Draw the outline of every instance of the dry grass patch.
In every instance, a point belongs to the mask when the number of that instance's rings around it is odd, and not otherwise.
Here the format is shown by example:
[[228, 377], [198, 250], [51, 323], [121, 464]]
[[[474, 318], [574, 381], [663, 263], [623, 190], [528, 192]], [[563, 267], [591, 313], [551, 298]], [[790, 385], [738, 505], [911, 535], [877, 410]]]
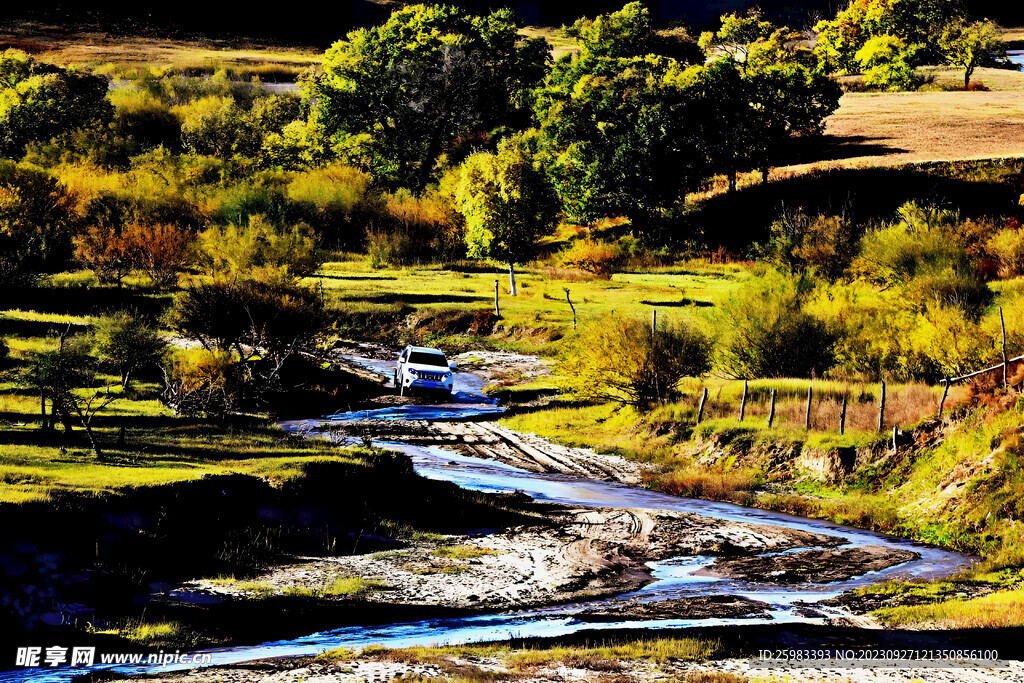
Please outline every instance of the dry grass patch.
[[227, 46], [210, 41], [193, 41], [134, 36], [116, 36], [100, 32], [64, 32], [58, 27], [24, 23], [5, 26], [0, 33], [0, 43], [30, 52], [41, 61], [63, 65], [76, 64], [95, 66], [112, 64], [121, 69], [149, 65], [209, 73], [219, 68], [227, 68], [246, 76], [259, 76], [265, 81], [292, 80], [301, 72], [320, 63], [322, 51], [311, 47], [273, 47], [255, 43]]
[[995, 628], [1018, 627], [1024, 624], [1024, 589], [1004, 591], [969, 600], [958, 600], [927, 605], [905, 606], [881, 609], [873, 613], [881, 621], [887, 625], [896, 626], [930, 624], [940, 628], [954, 629], [971, 628]]
[[[981, 159], [1024, 155], [1024, 73], [992, 69], [979, 69], [974, 79], [986, 84], [992, 92], [849, 93], [843, 96], [839, 110], [826, 123], [826, 142], [829, 146], [819, 162], [802, 164], [776, 169], [776, 177], [825, 168], [891, 166], [914, 162]], [[953, 72], [934, 73], [939, 83], [954, 78]]]

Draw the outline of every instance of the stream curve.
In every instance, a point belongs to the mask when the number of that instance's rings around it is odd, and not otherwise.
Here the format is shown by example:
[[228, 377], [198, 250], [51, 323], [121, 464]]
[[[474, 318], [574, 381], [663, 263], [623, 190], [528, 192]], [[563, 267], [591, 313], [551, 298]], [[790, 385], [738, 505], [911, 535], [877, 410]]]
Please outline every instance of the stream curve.
[[[641, 589], [610, 598], [503, 613], [370, 626], [352, 626], [257, 645], [199, 650], [212, 656], [213, 667], [264, 658], [311, 655], [337, 647], [357, 648], [374, 643], [398, 648], [416, 645], [455, 644], [512, 638], [561, 636], [585, 630], [682, 628], [736, 624], [820, 622], [847, 614], [839, 609], [818, 604], [849, 590], [897, 577], [927, 579], [945, 577], [971, 565], [971, 557], [878, 533], [732, 504], [681, 498], [618, 483], [558, 474], [530, 472], [503, 463], [461, 455], [445, 449], [394, 442], [374, 442], [377, 446], [402, 452], [410, 458], [417, 473], [431, 479], [448, 481], [466, 489], [498, 493], [520, 491], [540, 501], [583, 507], [608, 507], [685, 512], [722, 520], [760, 523], [841, 537], [845, 541], [841, 548], [873, 545], [916, 552], [919, 559], [840, 582], [783, 586], [695, 574], [716, 560], [708, 556], [685, 556], [649, 563], [655, 580]], [[758, 617], [602, 621], [597, 623], [577, 618], [573, 615], [611, 600], [632, 599], [649, 602], [695, 596], [727, 594], [768, 603], [768, 616]], [[456, 373], [457, 389], [450, 404], [431, 406], [400, 406], [371, 411], [353, 411], [323, 418], [280, 422], [282, 428], [311, 438], [324, 437], [343, 441], [322, 428], [325, 422], [366, 419], [369, 412], [376, 419], [465, 419], [502, 410], [482, 394], [483, 380], [468, 373]], [[68, 681], [86, 671], [84, 667], [0, 671], [0, 681]], [[190, 669], [193, 665], [96, 665], [92, 670], [109, 669], [125, 674]], [[390, 377], [390, 362], [365, 358], [351, 357], [365, 367]]]

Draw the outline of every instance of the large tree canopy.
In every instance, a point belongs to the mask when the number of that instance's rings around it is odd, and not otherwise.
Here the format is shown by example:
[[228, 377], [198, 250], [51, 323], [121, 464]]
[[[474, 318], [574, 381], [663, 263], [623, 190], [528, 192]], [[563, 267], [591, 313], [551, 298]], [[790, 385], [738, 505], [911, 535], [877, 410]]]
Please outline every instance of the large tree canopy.
[[102, 78], [35, 61], [23, 52], [7, 49], [0, 56], [0, 155], [13, 158], [20, 158], [29, 142], [47, 141], [73, 130], [109, 120], [112, 114], [112, 107], [106, 98], [107, 82]]
[[356, 30], [330, 48], [325, 55], [322, 75], [308, 82], [306, 97], [316, 103], [313, 121], [329, 154], [351, 146], [352, 138], [360, 135], [359, 148], [377, 174], [399, 185], [420, 189], [431, 180], [436, 160], [453, 147], [458, 138], [504, 126], [523, 127], [529, 117], [532, 90], [543, 78], [549, 53], [547, 43], [541, 39], [519, 43], [517, 18], [508, 10], [500, 10], [485, 16], [472, 16], [453, 6], [412, 5], [395, 11], [384, 25]]
[[[790, 136], [820, 133], [824, 119], [838, 107], [839, 88], [813, 69], [814, 56], [787, 47], [789, 31], [774, 28], [754, 15], [748, 20], [729, 15], [723, 18], [723, 29], [704, 38], [711, 61], [690, 67], [660, 55], [630, 56], [649, 31], [647, 12], [634, 3], [617, 13], [575, 26], [582, 46], [580, 55], [560, 57], [537, 99], [536, 110], [550, 171], [565, 213], [571, 220], [586, 221], [605, 215], [626, 215], [639, 225], [658, 220], [714, 173], [727, 173], [735, 186], [736, 171], [755, 167], [766, 171]], [[621, 50], [609, 44], [624, 35]]]

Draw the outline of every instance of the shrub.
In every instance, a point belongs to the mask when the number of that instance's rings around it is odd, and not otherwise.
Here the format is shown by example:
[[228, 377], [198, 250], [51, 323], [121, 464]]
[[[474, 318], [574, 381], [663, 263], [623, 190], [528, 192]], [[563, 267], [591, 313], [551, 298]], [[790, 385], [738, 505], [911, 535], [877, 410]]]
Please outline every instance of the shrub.
[[214, 351], [203, 348], [176, 349], [169, 355], [164, 369], [165, 377], [165, 386], [162, 396], [163, 401], [173, 409], [176, 414], [192, 416], [223, 416], [231, 407], [229, 384], [231, 354], [225, 351]]
[[676, 395], [679, 383], [686, 376], [701, 376], [710, 370], [713, 344], [710, 338], [693, 327], [681, 324], [653, 333], [649, 325], [637, 319], [609, 314], [587, 327], [571, 341], [559, 367], [562, 383], [574, 395], [586, 399], [607, 401], [644, 408], [654, 402], [667, 400]]
[[992, 295], [978, 269], [968, 254], [967, 245], [975, 243], [987, 229], [984, 225], [963, 223], [957, 213], [908, 204], [900, 209], [901, 221], [869, 233], [863, 240], [862, 253], [855, 268], [875, 282], [887, 287], [902, 286], [902, 293], [919, 306], [934, 304], [957, 307], [974, 320], [978, 319], [991, 301]]
[[831, 280], [841, 276], [857, 254], [859, 235], [855, 226], [845, 216], [810, 216], [801, 211], [785, 214], [771, 226], [771, 238], [765, 250], [769, 259], [794, 271], [810, 267]]
[[1008, 227], [995, 234], [987, 244], [988, 249], [999, 261], [999, 277], [1010, 278], [1024, 276], [1024, 231], [1018, 227]]
[[294, 225], [289, 228], [279, 228], [273, 225], [261, 215], [252, 215], [244, 227], [238, 225], [214, 226], [200, 234], [200, 242], [202, 250], [201, 261], [212, 273], [224, 275], [261, 268], [274, 268], [293, 275], [306, 275], [314, 273], [322, 263], [322, 255], [319, 251], [311, 228], [305, 224]]
[[366, 234], [366, 250], [373, 268], [384, 268], [388, 266], [407, 266], [419, 263], [425, 251], [423, 245], [407, 230], [386, 231], [382, 230], [368, 230]]
[[288, 200], [293, 204], [303, 219], [316, 228], [321, 237], [333, 246], [343, 248], [356, 248], [362, 237], [361, 231], [352, 230], [352, 222], [358, 211], [366, 201], [372, 179], [369, 174], [347, 166], [336, 164], [296, 175], [288, 184], [286, 192]]
[[560, 253], [558, 259], [560, 265], [567, 268], [573, 268], [592, 273], [598, 277], [606, 279], [610, 278], [614, 268], [620, 259], [620, 250], [615, 245], [588, 237], [581, 240], [574, 241], [572, 245]]
[[811, 377], [820, 376], [835, 363], [834, 347], [837, 336], [826, 323], [803, 310], [804, 301], [814, 285], [807, 277], [787, 277], [776, 271], [768, 271], [764, 277], [741, 289], [725, 305], [721, 319], [723, 338], [720, 348], [719, 367], [727, 375], [738, 378], [781, 377]]
[[452, 261], [466, 256], [461, 217], [453, 209], [451, 203], [436, 191], [429, 191], [418, 197], [403, 189], [384, 196], [382, 202], [376, 209], [366, 236], [367, 251], [375, 267], [381, 267], [385, 264], [403, 266], [419, 263]]

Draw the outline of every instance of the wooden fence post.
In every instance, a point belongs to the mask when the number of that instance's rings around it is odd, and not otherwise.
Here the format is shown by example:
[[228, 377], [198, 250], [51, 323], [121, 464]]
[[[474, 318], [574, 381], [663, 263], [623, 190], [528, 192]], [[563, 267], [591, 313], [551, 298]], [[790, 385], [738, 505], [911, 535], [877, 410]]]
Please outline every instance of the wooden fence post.
[[805, 429], [809, 431], [811, 427], [811, 416], [812, 394], [812, 388], [810, 385], [808, 388], [806, 408], [805, 417]]
[[945, 402], [949, 391], [949, 387], [951, 383], [948, 377], [945, 380], [945, 384], [943, 394], [940, 401], [938, 411], [938, 417], [942, 417]]
[[572, 311], [573, 317], [573, 329], [576, 330], [577, 328], [577, 320], [576, 311], [570, 297], [570, 292], [569, 288], [563, 288], [566, 294], [567, 301]]
[[656, 335], [657, 331], [657, 311], [655, 308], [652, 312], [652, 325], [651, 329], [652, 333], [652, 339]]
[[708, 396], [708, 389], [705, 387], [703, 390], [698, 409], [696, 424], [700, 423], [702, 419], [703, 413], [705, 409], [706, 403]]
[[1002, 349], [1003, 371], [1003, 384], [1004, 388], [1008, 386], [1008, 360], [1006, 348], [1006, 333], [1002, 307], [999, 307], [999, 309], [1002, 337]]
[[894, 453], [897, 449], [897, 442], [898, 430], [897, 425], [894, 425], [892, 431], [892, 444]]
[[847, 412], [847, 397], [844, 395], [841, 407], [840, 424], [839, 429], [840, 435], [844, 435], [845, 431], [846, 418]]
[[745, 406], [747, 401], [748, 393], [748, 381], [744, 380], [743, 390], [740, 409], [739, 422], [742, 423], [745, 415]]
[[494, 283], [494, 311], [496, 317], [500, 317], [499, 296], [499, 280], [495, 278]]
[[878, 433], [882, 432], [884, 428], [884, 416], [886, 401], [886, 383], [882, 380], [880, 390], [880, 398], [877, 428]]
[[775, 415], [776, 405], [776, 390], [773, 388], [770, 395], [770, 405], [767, 425], [769, 429], [772, 427]]

